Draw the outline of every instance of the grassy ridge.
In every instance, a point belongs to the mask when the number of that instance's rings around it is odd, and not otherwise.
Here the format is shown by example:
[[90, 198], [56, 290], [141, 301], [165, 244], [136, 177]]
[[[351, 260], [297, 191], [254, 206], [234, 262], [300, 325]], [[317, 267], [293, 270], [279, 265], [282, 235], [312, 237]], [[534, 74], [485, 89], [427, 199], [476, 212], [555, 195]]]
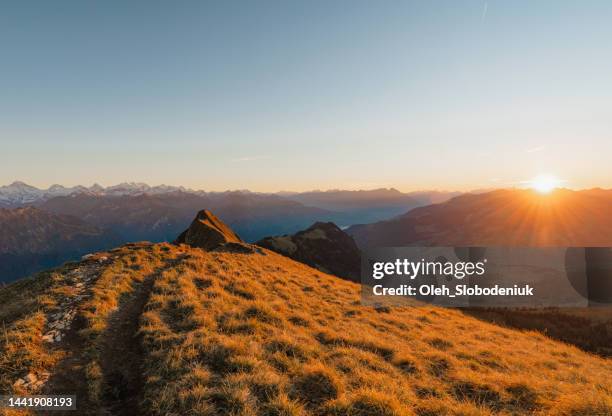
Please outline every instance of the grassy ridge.
[[[45, 393], [66, 393], [65, 379], [82, 389], [79, 414], [211, 415], [260, 416], [285, 415], [347, 415], [352, 416], [419, 415], [612, 415], [612, 362], [548, 338], [540, 333], [508, 329], [474, 319], [457, 311], [426, 306], [374, 310], [359, 304], [359, 286], [323, 273], [269, 251], [249, 254], [210, 252], [165, 244], [125, 246], [111, 253], [109, 262], [100, 268], [87, 297], [79, 306], [72, 334], [59, 344], [43, 344], [40, 339], [48, 314], [56, 309], [58, 300], [70, 295], [71, 287], [66, 277], [75, 265], [0, 289], [0, 317], [5, 328], [0, 343], [0, 386], [3, 392], [15, 392], [11, 383], [26, 372], [53, 372]], [[118, 378], [138, 386], [129, 390], [130, 397], [117, 388]]]
[[208, 253], [193, 249], [187, 258], [156, 280], [142, 323], [146, 355], [145, 406], [150, 414], [304, 415], [311, 414], [348, 415], [460, 415], [516, 414], [603, 415], [612, 413], [612, 392], [607, 382], [612, 374], [612, 362], [582, 352], [575, 348], [549, 339], [536, 332], [521, 332], [502, 328], [467, 317], [458, 312], [429, 307], [394, 309], [387, 313], [359, 306], [358, 286], [327, 275], [277, 255]]

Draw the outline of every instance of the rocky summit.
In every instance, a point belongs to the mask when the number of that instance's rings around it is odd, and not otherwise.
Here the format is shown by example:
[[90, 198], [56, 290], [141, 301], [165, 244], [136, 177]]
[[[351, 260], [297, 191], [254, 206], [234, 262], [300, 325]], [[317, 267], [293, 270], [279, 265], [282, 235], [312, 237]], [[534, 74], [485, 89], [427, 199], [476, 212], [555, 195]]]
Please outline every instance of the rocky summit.
[[185, 244], [206, 250], [212, 250], [220, 247], [225, 244], [232, 243], [243, 243], [242, 239], [229, 227], [218, 218], [211, 212], [207, 210], [201, 210], [191, 224], [187, 230], [180, 234], [175, 243], [180, 244]]
[[255, 244], [316, 268], [324, 272], [357, 282], [360, 280], [360, 251], [352, 238], [332, 222], [317, 222], [308, 228], [293, 235], [287, 235], [264, 238]]

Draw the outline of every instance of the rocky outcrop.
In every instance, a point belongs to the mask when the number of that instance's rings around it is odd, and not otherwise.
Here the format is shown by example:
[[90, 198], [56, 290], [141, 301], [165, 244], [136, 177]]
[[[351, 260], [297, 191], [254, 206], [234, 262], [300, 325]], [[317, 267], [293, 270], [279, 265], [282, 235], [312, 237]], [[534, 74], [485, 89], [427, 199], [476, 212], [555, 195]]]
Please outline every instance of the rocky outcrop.
[[292, 235], [286, 235], [274, 237], [267, 237], [257, 242], [256, 244], [316, 268], [324, 272], [353, 281], [360, 281], [360, 251], [352, 238], [333, 223], [317, 222], [307, 229]]
[[181, 233], [175, 242], [177, 244], [186, 244], [195, 247], [201, 248], [208, 251], [216, 249], [228, 243], [243, 243], [242, 239], [228, 226], [208, 210], [201, 210], [197, 215], [188, 229]]
[[[64, 280], [67, 284], [66, 289], [60, 294], [53, 296], [57, 304], [45, 313], [46, 323], [41, 339], [46, 346], [50, 348], [64, 342], [67, 335], [73, 325], [79, 308], [82, 303], [91, 297], [91, 290], [99, 276], [103, 266], [107, 265], [109, 261], [108, 253], [97, 253], [83, 256], [82, 261], [75, 267], [67, 268], [64, 272]], [[18, 378], [13, 384], [13, 387], [26, 392], [37, 393], [47, 382], [52, 374], [48, 371], [31, 371]]]

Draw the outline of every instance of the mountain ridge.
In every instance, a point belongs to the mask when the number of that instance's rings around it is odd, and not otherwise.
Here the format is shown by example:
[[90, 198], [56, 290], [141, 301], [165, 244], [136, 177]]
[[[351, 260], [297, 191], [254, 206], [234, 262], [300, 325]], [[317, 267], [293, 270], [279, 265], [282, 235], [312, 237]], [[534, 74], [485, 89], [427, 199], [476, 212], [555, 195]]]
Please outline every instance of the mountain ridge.
[[90, 251], [104, 249], [120, 243], [119, 237], [113, 233], [91, 225], [75, 217], [66, 215], [57, 215], [32, 207], [26, 207], [11, 210], [0, 208], [0, 281], [7, 282], [33, 272], [60, 264], [68, 260], [73, 260]]
[[380, 416], [553, 414], [563, 416], [605, 415], [612, 412], [612, 390], [603, 382], [612, 376], [611, 361], [596, 357], [537, 333], [517, 331], [482, 322], [454, 310], [418, 305], [389, 309], [360, 306], [360, 287], [265, 249], [246, 253], [209, 251], [184, 245], [142, 243], [125, 245], [0, 289], [0, 319], [5, 329], [0, 346], [0, 389], [13, 394], [57, 394], [70, 391], [78, 396], [79, 415], [94, 415], [104, 412], [125, 416], [183, 414], [254, 416], [284, 415], [297, 416]]
[[612, 190], [597, 189], [578, 191], [559, 189], [545, 195], [529, 190], [495, 190], [481, 194], [464, 194], [442, 203], [416, 208], [396, 218], [371, 224], [350, 226], [346, 231], [354, 237], [360, 247], [377, 246], [386, 247], [410, 245], [473, 246], [576, 246], [580, 247], [599, 246], [612, 246]]
[[388, 196], [393, 195], [403, 198], [413, 198], [425, 203], [439, 202], [460, 193], [456, 192], [434, 191], [420, 191], [405, 193], [393, 188], [382, 188], [367, 190], [344, 190], [338, 189], [323, 191], [289, 192], [254, 192], [247, 190], [236, 190], [214, 191], [196, 190], [182, 186], [175, 186], [162, 184], [153, 186], [140, 182], [125, 182], [105, 187], [97, 183], [89, 187], [81, 185], [69, 187], [58, 184], [54, 184], [45, 189], [38, 188], [21, 181], [15, 181], [10, 184], [0, 186], [0, 207], [11, 208], [23, 205], [40, 203], [57, 196], [66, 196], [81, 193], [92, 195], [113, 196], [151, 194], [161, 194], [177, 192], [183, 192], [197, 195], [237, 193], [250, 194], [275, 195], [291, 200], [310, 199], [322, 196], [326, 198], [336, 195], [374, 196], [384, 194]]
[[267, 237], [256, 242], [258, 246], [263, 247], [330, 274], [356, 282], [360, 282], [361, 253], [352, 238], [332, 222], [316, 222], [311, 226], [292, 235], [288, 235]]

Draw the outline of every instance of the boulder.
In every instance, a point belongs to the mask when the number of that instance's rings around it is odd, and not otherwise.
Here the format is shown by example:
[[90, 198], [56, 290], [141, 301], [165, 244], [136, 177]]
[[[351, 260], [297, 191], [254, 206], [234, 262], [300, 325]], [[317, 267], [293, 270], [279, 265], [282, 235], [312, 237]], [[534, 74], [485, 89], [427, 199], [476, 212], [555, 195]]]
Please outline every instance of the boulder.
[[186, 244], [195, 247], [201, 248], [205, 250], [213, 250], [229, 243], [243, 243], [242, 239], [229, 227], [208, 210], [201, 210], [197, 215], [187, 230], [180, 234], [175, 243], [178, 244]]

